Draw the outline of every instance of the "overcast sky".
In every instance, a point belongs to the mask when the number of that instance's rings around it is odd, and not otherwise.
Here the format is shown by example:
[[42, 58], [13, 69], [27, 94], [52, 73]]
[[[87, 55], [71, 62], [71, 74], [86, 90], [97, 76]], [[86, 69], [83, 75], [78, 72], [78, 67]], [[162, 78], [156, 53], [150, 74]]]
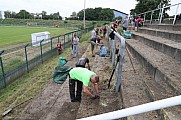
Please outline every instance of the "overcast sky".
[[[13, 11], [17, 13], [21, 10], [23, 9], [31, 13], [41, 13], [42, 11], [46, 11], [48, 14], [53, 13], [59, 12], [61, 17], [68, 17], [74, 12], [78, 13], [80, 10], [84, 9], [84, 1], [86, 1], [85, 4], [85, 8], [93, 8], [98, 7], [115, 9], [122, 12], [129, 14], [130, 13], [130, 9], [134, 9], [137, 2], [135, 1], [137, 0], [0, 0], [0, 10], [6, 11], [7, 10]], [[171, 4], [181, 3], [181, 0], [171, 0]], [[181, 4], [180, 7], [181, 9]]]

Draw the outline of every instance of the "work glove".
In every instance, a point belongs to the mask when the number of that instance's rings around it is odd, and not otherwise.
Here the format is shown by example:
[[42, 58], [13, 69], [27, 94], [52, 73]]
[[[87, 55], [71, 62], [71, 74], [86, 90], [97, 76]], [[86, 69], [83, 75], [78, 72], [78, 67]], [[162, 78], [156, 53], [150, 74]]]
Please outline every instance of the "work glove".
[[89, 98], [92, 100], [99, 99], [101, 97], [98, 95], [93, 95], [93, 96]]

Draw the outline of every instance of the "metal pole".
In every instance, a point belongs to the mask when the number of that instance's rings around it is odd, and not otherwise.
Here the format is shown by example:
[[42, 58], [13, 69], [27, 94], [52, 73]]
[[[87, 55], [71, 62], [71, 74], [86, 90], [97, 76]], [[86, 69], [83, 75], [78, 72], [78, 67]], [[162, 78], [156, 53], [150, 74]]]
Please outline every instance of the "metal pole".
[[152, 18], [154, 10], [153, 12], [152, 10], [151, 14], [150, 25], [152, 22]]
[[85, 8], [86, 0], [84, 0], [84, 30], [85, 28]]
[[159, 24], [161, 24], [163, 15], [164, 8], [162, 8], [160, 19]]
[[50, 38], [51, 42], [51, 54], [54, 52], [52, 51], [53, 49], [52, 42], [53, 38]]
[[41, 41], [40, 42], [41, 54], [41, 60], [43, 65], [43, 58], [42, 53], [43, 55], [42, 50], [42, 43], [44, 40], [44, 39]]
[[177, 6], [176, 12], [174, 17], [173, 26], [175, 23], [177, 14], [179, 6], [179, 3]]
[[25, 52], [26, 60], [27, 72], [29, 72], [28, 61], [27, 53], [27, 49], [26, 49], [29, 44], [28, 44], [26, 45], [25, 46]]
[[6, 86], [6, 82], [4, 69], [2, 59], [1, 55], [2, 55], [4, 51], [5, 50], [1, 51], [0, 56], [0, 61], [2, 72], [3, 79], [4, 85], [5, 88]]

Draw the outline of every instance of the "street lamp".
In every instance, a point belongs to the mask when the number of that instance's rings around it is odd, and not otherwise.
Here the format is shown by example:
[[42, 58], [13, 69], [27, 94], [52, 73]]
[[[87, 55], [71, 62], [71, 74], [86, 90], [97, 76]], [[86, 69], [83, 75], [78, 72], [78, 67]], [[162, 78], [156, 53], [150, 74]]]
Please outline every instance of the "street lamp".
[[86, 0], [84, 0], [84, 21], [83, 19], [84, 23], [84, 30], [85, 28], [85, 6]]

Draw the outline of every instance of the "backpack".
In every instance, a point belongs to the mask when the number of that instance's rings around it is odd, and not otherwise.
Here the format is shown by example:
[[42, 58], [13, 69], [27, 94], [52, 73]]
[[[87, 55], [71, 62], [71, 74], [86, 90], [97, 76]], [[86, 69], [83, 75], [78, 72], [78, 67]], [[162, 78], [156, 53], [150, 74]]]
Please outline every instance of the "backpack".
[[65, 58], [61, 57], [59, 57], [59, 62], [60, 66], [64, 66], [67, 62], [67, 60]]
[[106, 57], [107, 53], [106, 47], [103, 45], [100, 47], [100, 56], [102, 57]]

